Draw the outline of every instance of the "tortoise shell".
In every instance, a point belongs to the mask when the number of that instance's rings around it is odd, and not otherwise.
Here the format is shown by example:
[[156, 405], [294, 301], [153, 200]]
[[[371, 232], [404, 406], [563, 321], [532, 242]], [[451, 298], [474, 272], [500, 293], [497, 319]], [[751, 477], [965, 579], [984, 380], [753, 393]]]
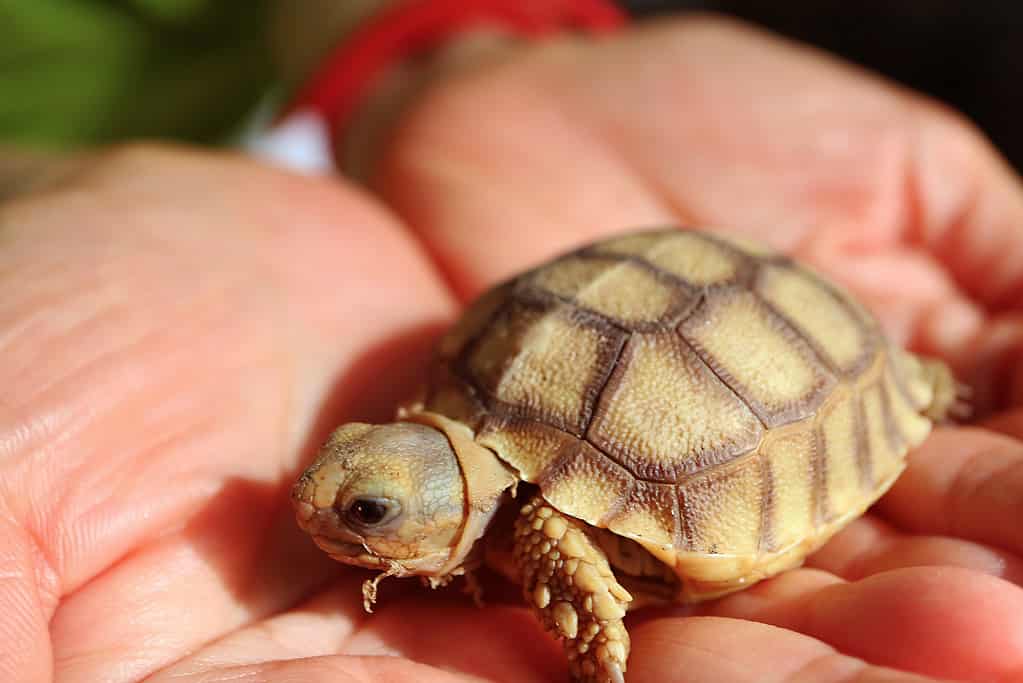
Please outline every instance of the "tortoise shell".
[[886, 342], [875, 319], [841, 290], [800, 265], [756, 245], [701, 232], [670, 229], [611, 238], [561, 256], [485, 293], [442, 341], [423, 407], [469, 425], [480, 443], [498, 454], [560, 511], [637, 542], [688, 580], [692, 593], [707, 596], [792, 566], [877, 499], [903, 470], [905, 453], [928, 435], [932, 423], [920, 414], [933, 392], [917, 359]]

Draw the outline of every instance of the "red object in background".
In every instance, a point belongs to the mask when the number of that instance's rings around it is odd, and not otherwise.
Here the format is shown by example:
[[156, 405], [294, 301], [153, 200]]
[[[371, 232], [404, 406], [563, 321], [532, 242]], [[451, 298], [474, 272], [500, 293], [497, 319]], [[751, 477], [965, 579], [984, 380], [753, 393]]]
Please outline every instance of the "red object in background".
[[315, 111], [325, 118], [335, 140], [346, 126], [377, 77], [391, 65], [440, 46], [457, 34], [484, 25], [494, 25], [526, 37], [537, 37], [572, 29], [590, 32], [607, 32], [622, 26], [626, 20], [625, 14], [608, 0], [411, 0], [380, 12], [330, 53], [285, 109], [282, 118], [299, 111]]

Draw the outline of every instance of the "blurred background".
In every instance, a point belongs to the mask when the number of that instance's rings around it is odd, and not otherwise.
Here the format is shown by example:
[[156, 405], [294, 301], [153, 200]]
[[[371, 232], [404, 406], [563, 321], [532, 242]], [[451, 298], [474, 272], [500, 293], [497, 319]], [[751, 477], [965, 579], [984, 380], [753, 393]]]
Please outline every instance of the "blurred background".
[[[60, 149], [137, 137], [175, 139], [206, 143], [225, 143], [236, 139], [260, 103], [294, 85], [350, 21], [375, 3], [361, 0], [0, 0], [0, 144]], [[947, 102], [977, 123], [1019, 170], [1023, 171], [1023, 2], [933, 1], [929, 2], [721, 0], [634, 0], [620, 4], [636, 17], [694, 10], [711, 10], [739, 17], [826, 49]]]

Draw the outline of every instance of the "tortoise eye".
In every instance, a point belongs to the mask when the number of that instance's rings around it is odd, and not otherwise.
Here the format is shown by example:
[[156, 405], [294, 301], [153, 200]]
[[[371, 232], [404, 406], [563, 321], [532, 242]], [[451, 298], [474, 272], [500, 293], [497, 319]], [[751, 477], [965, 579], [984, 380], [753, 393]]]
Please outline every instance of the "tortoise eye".
[[390, 499], [377, 497], [360, 497], [353, 500], [347, 507], [346, 516], [349, 520], [359, 526], [366, 527], [378, 526], [394, 519], [400, 511], [400, 505], [395, 501]]

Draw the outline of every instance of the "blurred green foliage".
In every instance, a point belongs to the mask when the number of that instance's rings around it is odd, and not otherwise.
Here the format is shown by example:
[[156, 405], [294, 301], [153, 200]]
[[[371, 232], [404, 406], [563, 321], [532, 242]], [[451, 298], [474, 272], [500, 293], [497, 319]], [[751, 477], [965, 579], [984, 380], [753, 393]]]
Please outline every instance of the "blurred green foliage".
[[59, 148], [137, 137], [182, 139], [199, 142], [219, 142], [236, 129], [270, 83], [271, 70], [266, 41], [266, 0], [0, 0], [0, 143], [24, 143], [42, 147]]

